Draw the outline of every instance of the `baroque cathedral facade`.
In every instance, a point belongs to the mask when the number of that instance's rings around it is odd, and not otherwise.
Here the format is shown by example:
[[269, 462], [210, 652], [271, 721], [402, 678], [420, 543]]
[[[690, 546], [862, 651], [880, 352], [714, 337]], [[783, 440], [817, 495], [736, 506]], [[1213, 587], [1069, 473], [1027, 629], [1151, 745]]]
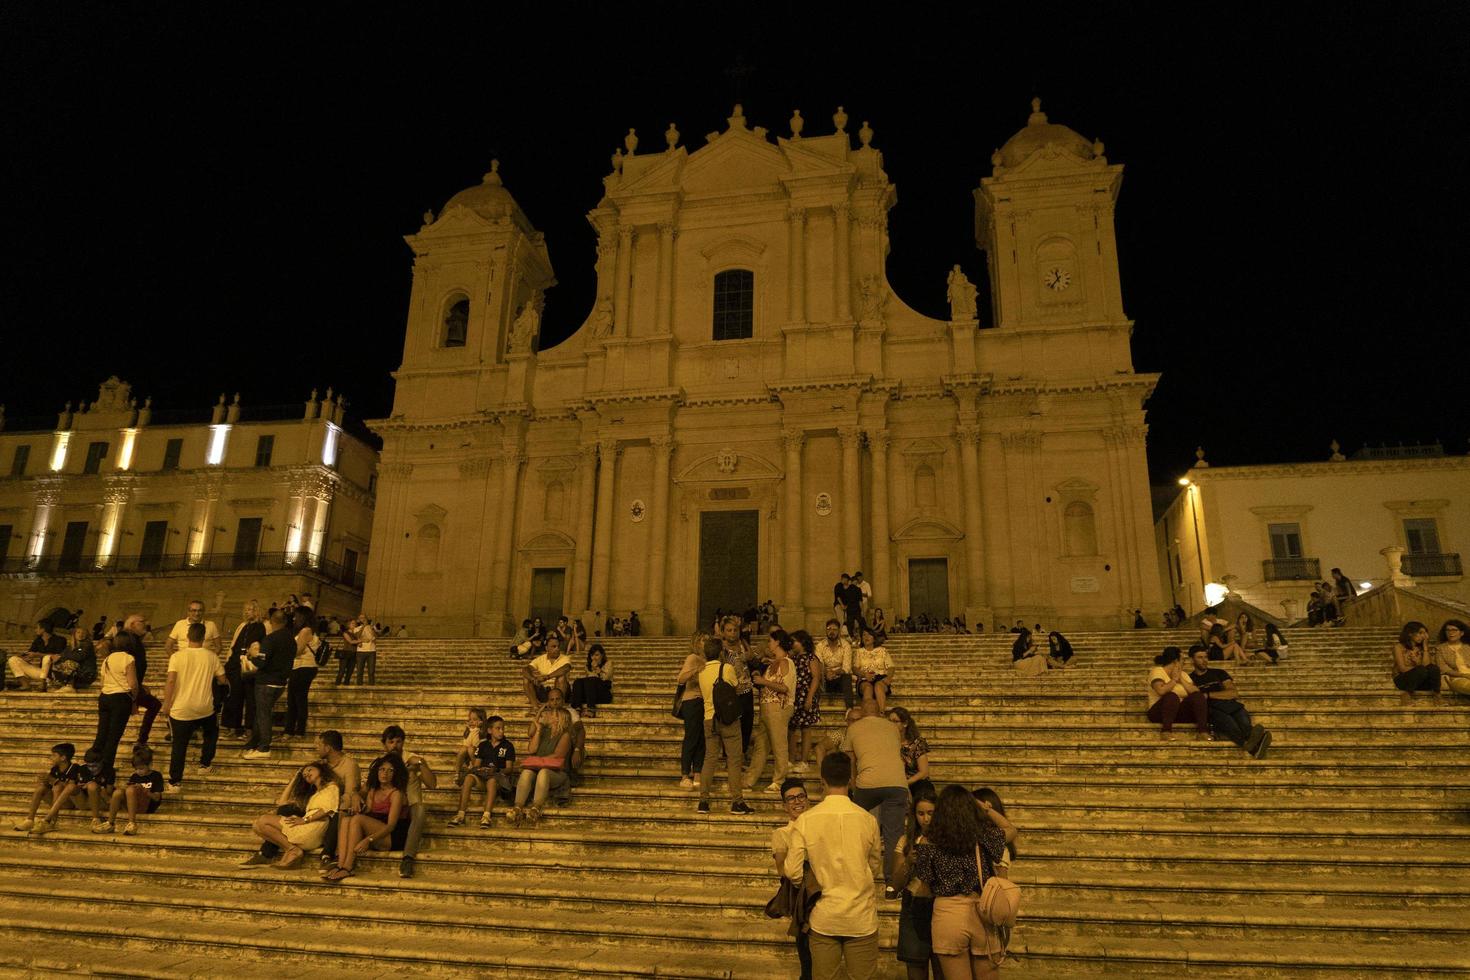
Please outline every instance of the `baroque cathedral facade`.
[[1158, 377], [1133, 371], [1112, 223], [1123, 169], [1103, 156], [1103, 146], [1047, 119], [1036, 101], [1027, 124], [998, 150], [974, 194], [976, 243], [988, 259], [994, 326], [979, 329], [975, 289], [956, 265], [948, 274], [951, 318], [937, 321], [912, 310], [886, 283], [887, 216], [897, 197], [867, 123], [851, 135], [840, 108], [830, 132], [773, 136], [734, 109], [724, 129], [690, 149], [672, 124], [655, 150], [630, 133], [588, 218], [598, 234], [596, 302], [580, 329], [552, 348], [538, 348], [543, 294], [556, 283], [546, 243], [504, 185], [497, 165], [408, 237], [415, 273], [392, 416], [370, 423], [384, 442], [364, 604], [366, 613], [425, 635], [503, 635], [529, 615], [624, 616], [636, 609], [647, 633], [689, 632], [722, 610], [775, 599], [783, 624], [813, 627], [828, 615], [838, 574], [862, 568], [888, 618], [921, 612], [994, 626], [1017, 619], [1065, 628], [1118, 628], [1162, 604], [1146, 474], [1144, 405]]

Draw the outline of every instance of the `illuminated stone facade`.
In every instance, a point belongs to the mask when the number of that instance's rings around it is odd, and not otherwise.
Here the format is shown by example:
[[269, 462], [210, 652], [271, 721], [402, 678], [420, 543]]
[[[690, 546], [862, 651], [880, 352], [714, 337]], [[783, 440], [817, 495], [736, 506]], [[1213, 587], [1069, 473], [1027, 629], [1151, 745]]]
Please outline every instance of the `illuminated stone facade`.
[[864, 569], [886, 613], [941, 612], [991, 624], [1016, 617], [1070, 626], [1126, 626], [1134, 609], [1161, 603], [1146, 475], [1144, 405], [1157, 377], [1133, 372], [1112, 222], [1123, 168], [1106, 160], [1102, 148], [1039, 112], [996, 153], [974, 196], [976, 240], [989, 261], [994, 328], [978, 329], [975, 291], [953, 255], [934, 255], [934, 290], [947, 289], [952, 318], [936, 321], [913, 310], [887, 285], [888, 212], [898, 198], [867, 122], [851, 131], [841, 109], [821, 136], [793, 117], [790, 137], [776, 138], [735, 110], [723, 129], [688, 147], [672, 124], [653, 149], [630, 130], [588, 218], [598, 235], [596, 299], [581, 328], [554, 348], [537, 349], [543, 296], [555, 283], [547, 244], [507, 191], [497, 166], [406, 239], [414, 254], [413, 287], [392, 415], [369, 424], [384, 437], [382, 485], [365, 601], [376, 614], [431, 635], [501, 634], [528, 612], [639, 613], [648, 632], [689, 631], [713, 606], [776, 599], [783, 623], [813, 625], [828, 614], [838, 572]]
[[305, 592], [318, 596], [322, 612], [357, 612], [370, 540], [377, 453], [345, 428], [341, 397], [311, 398], [302, 406], [259, 409], [224, 400], [187, 422], [170, 423], [131, 397], [129, 385], [114, 377], [101, 385], [97, 400], [61, 412], [54, 427], [10, 426], [0, 430], [0, 620], [23, 633], [35, 616], [57, 606], [80, 607], [92, 616], [141, 612], [160, 621], [179, 617], [188, 598], [204, 598], [211, 617], [234, 623], [244, 599], [270, 601]]

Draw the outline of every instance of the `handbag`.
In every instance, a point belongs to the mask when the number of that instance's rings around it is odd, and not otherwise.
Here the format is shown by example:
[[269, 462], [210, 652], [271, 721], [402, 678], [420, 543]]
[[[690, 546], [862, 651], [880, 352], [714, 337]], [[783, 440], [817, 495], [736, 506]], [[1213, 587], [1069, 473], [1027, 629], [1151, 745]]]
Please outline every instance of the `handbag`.
[[673, 696], [672, 709], [672, 716], [675, 718], [682, 718], [681, 706], [684, 693], [686, 689], [686, 684], [680, 682], [677, 686]]
[[[993, 964], [998, 966], [1006, 960], [1012, 930], [1017, 922], [1021, 896], [1020, 887], [1014, 881], [992, 874], [983, 884], [977, 902], [977, 912], [983, 925], [994, 935], [1000, 951], [988, 953]], [[980, 850], [977, 843], [976, 850], [977, 872], [982, 868]]]
[[521, 762], [522, 768], [536, 770], [544, 769], [551, 770], [562, 770], [565, 766], [565, 756], [533, 756], [526, 756]]
[[329, 663], [332, 652], [332, 648], [326, 637], [317, 637], [319, 645], [316, 651], [314, 651], [314, 658], [318, 668], [324, 667]]

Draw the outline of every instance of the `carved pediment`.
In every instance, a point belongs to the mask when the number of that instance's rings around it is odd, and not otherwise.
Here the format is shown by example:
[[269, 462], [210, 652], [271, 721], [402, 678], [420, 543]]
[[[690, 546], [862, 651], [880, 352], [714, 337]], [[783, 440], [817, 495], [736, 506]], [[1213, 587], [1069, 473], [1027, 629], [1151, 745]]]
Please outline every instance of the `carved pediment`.
[[576, 460], [570, 457], [560, 456], [544, 458], [537, 463], [535, 468], [545, 481], [564, 478], [576, 470]]
[[558, 531], [548, 530], [535, 535], [523, 544], [519, 550], [524, 553], [571, 552], [575, 549], [575, 542], [567, 535]]
[[1063, 499], [1076, 499], [1089, 500], [1094, 499], [1099, 490], [1099, 486], [1079, 477], [1073, 477], [1056, 485], [1054, 489], [1056, 494]]
[[780, 179], [789, 173], [789, 166], [785, 157], [777, 148], [764, 141], [744, 132], [731, 132], [721, 135], [715, 143], [701, 149], [690, 157], [681, 181], [683, 189], [689, 193], [728, 193], [742, 190], [781, 191]]
[[413, 513], [413, 517], [420, 524], [442, 524], [448, 513], [446, 509], [436, 504], [430, 503]]
[[927, 438], [921, 438], [909, 442], [900, 448], [899, 452], [904, 456], [918, 458], [944, 455], [947, 449], [945, 445], [936, 440]]
[[701, 456], [691, 463], [675, 477], [675, 483], [713, 482], [725, 484], [758, 480], [774, 480], [782, 478], [782, 471], [770, 462], [741, 448], [722, 448]]
[[675, 190], [681, 185], [681, 177], [689, 157], [685, 147], [679, 147], [672, 153], [642, 155], [625, 158], [622, 183], [617, 188], [616, 195], [620, 197], [626, 194], [655, 192], [663, 190]]
[[955, 525], [941, 518], [930, 516], [921, 516], [908, 521], [893, 534], [894, 541], [912, 540], [958, 540], [963, 538], [963, 532]]

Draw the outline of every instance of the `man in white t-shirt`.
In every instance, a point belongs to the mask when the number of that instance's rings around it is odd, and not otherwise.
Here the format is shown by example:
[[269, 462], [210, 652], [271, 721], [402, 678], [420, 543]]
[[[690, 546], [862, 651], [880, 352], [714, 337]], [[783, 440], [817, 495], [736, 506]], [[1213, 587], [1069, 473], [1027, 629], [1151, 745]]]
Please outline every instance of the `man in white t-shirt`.
[[861, 570], [854, 572], [852, 583], [858, 587], [862, 594], [861, 607], [862, 614], [865, 622], [870, 620], [873, 606], [873, 592], [871, 584], [864, 579], [864, 574]]
[[547, 700], [548, 691], [554, 687], [560, 689], [565, 697], [570, 697], [570, 683], [568, 679], [572, 666], [571, 660], [561, 651], [559, 636], [554, 632], [547, 635], [545, 650], [542, 654], [525, 665], [524, 672], [524, 686], [530, 712], [534, 715], [539, 705]]
[[221, 649], [221, 643], [217, 623], [203, 620], [204, 608], [202, 600], [191, 600], [188, 605], [186, 618], [178, 620], [174, 625], [165, 643], [165, 655], [171, 655], [184, 645], [189, 626], [196, 623], [204, 623], [206, 631], [203, 646], [218, 655]]
[[217, 654], [205, 647], [207, 630], [203, 622], [194, 622], [185, 629], [185, 647], [170, 655], [162, 711], [172, 730], [171, 760], [166, 791], [180, 789], [188, 746], [196, 728], [203, 731], [203, 742], [200, 760], [200, 772], [206, 774], [210, 772], [218, 740], [219, 729], [213, 690], [215, 680], [225, 682], [226, 674]]

